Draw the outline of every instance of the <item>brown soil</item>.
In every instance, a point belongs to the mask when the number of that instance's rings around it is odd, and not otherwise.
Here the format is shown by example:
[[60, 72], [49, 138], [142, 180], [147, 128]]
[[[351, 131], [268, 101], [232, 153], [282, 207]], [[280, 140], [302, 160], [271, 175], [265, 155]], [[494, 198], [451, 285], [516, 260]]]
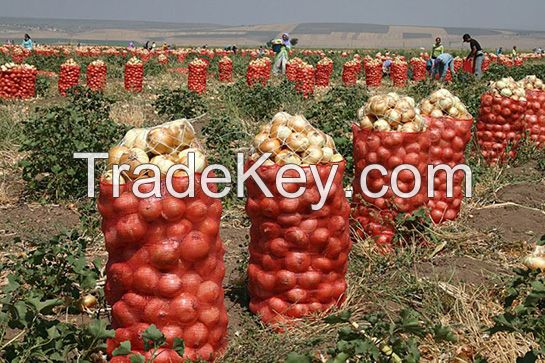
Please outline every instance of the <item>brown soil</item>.
[[474, 210], [470, 216], [467, 223], [472, 228], [478, 231], [495, 233], [503, 240], [509, 242], [517, 242], [524, 241], [533, 242], [540, 238], [545, 232], [545, 212], [520, 206], [512, 205], [501, 205], [496, 207], [492, 206]]
[[516, 184], [507, 186], [498, 191], [497, 196], [500, 201], [505, 202], [511, 202], [531, 207], [545, 210], [545, 183], [539, 184]]
[[492, 285], [499, 275], [507, 273], [498, 267], [498, 266], [466, 256], [457, 257], [445, 256], [433, 260], [416, 266], [416, 270], [417, 274], [430, 279], [456, 284], [470, 284], [474, 286]]
[[505, 175], [510, 178], [515, 179], [522, 179], [526, 180], [531, 179], [537, 179], [545, 177], [545, 175], [537, 169], [537, 161], [531, 161], [523, 165], [516, 167], [510, 167], [505, 171]]
[[224, 281], [225, 293], [225, 301], [229, 319], [229, 334], [232, 335], [244, 328], [243, 315], [247, 311], [248, 303], [248, 299], [246, 287], [246, 259], [249, 236], [247, 228], [235, 228], [223, 224], [220, 233], [222, 239], [226, 250], [225, 259], [226, 273]]
[[44, 206], [36, 204], [26, 204], [22, 205], [0, 207], [0, 242], [5, 242], [10, 241], [17, 237], [25, 240], [34, 237], [45, 238], [49, 238], [62, 231], [76, 226], [79, 222], [79, 218], [77, 213], [62, 206]]

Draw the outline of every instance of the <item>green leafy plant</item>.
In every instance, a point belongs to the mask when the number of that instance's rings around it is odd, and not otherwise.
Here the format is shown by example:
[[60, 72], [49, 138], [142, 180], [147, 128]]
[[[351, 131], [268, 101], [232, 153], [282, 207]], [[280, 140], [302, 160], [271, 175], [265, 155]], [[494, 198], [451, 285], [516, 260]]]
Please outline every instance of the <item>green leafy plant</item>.
[[309, 108], [305, 115], [310, 122], [319, 129], [333, 137], [338, 152], [343, 155], [347, 162], [345, 173], [345, 184], [349, 184], [353, 175], [353, 154], [352, 131], [351, 127], [357, 118], [357, 110], [364, 105], [368, 98], [367, 91], [361, 87], [347, 87], [342, 86], [332, 88], [323, 98]]
[[[64, 106], [55, 106], [45, 109], [41, 109], [29, 120], [24, 123], [20, 151], [25, 152], [25, 157], [22, 161], [23, 175], [29, 195], [43, 200], [54, 201], [79, 198], [87, 195], [87, 160], [79, 159], [74, 159], [73, 154], [77, 152], [106, 152], [124, 133], [128, 127], [114, 123], [109, 118], [110, 101], [100, 93], [96, 93], [84, 88], [76, 88], [68, 105]], [[99, 169], [97, 164], [95, 172]]]
[[[144, 345], [144, 350], [150, 352], [150, 357], [149, 359], [138, 353], [133, 353], [131, 350], [131, 345], [130, 341], [121, 342], [119, 346], [112, 353], [113, 356], [125, 356], [129, 357], [131, 363], [153, 363], [161, 353], [160, 348], [165, 347], [166, 345], [166, 338], [162, 332], [154, 325], [152, 323], [142, 334], [142, 338]], [[180, 356], [183, 357], [185, 349], [185, 345], [183, 340], [178, 337], [174, 338], [172, 349]]]
[[[501, 332], [527, 334], [531, 334], [539, 346], [528, 351], [524, 356], [517, 359], [517, 362], [534, 362], [545, 357], [545, 280], [541, 271], [536, 271], [529, 269], [518, 269], [514, 269], [515, 277], [509, 284], [506, 289], [506, 293], [503, 299], [504, 312], [493, 318], [494, 324], [488, 331], [491, 335]], [[537, 244], [541, 246], [545, 245], [545, 234]]]
[[159, 115], [164, 116], [171, 120], [183, 118], [191, 119], [201, 115], [207, 111], [207, 107], [201, 96], [194, 92], [189, 91], [185, 89], [179, 89], [175, 90], [164, 90], [160, 92], [157, 99], [154, 104], [155, 109]]
[[[418, 344], [425, 336], [432, 336], [436, 342], [454, 342], [458, 339], [449, 328], [438, 324], [434, 325], [421, 321], [420, 315], [412, 310], [405, 309], [401, 311], [398, 317], [392, 320], [382, 313], [373, 313], [365, 315], [360, 322], [350, 322], [351, 314], [347, 311], [326, 317], [325, 322], [332, 324], [345, 324], [338, 332], [337, 342], [334, 347], [327, 349], [327, 363], [343, 363], [348, 361], [369, 362], [417, 362], [421, 359]], [[287, 358], [286, 363], [305, 363], [313, 361], [313, 356], [309, 354], [291, 353]]]

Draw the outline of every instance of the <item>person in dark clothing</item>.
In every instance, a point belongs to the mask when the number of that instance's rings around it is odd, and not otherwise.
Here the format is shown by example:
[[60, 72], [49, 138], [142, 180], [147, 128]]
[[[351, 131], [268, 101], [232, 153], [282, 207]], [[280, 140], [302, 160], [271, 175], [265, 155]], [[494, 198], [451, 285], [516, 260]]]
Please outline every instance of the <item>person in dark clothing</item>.
[[150, 40], [146, 41], [145, 46], [144, 44], [144, 49], [149, 50], [149, 41]]
[[467, 60], [472, 59], [473, 61], [474, 73], [477, 78], [482, 78], [482, 65], [484, 58], [484, 53], [480, 44], [477, 40], [473, 39], [469, 34], [463, 34], [463, 42], [469, 43], [471, 51], [466, 58]]
[[238, 48], [236, 47], [238, 46], [234, 45], [232, 47], [233, 54], [236, 55], [237, 53]]

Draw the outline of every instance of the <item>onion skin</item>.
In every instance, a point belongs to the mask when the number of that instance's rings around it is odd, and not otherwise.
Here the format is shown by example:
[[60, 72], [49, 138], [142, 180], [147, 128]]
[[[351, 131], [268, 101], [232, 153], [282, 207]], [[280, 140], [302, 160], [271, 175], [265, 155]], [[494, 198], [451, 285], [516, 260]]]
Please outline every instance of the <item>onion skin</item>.
[[148, 147], [151, 152], [156, 155], [169, 154], [175, 150], [177, 146], [176, 143], [176, 137], [169, 128], [159, 128], [150, 130], [147, 137]]

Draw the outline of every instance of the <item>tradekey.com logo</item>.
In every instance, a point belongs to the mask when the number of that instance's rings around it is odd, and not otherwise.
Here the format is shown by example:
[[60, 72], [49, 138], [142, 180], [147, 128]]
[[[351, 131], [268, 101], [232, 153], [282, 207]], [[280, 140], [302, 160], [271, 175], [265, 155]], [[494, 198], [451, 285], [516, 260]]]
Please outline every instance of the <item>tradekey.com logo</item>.
[[[136, 179], [132, 185], [132, 192], [137, 198], [162, 197], [161, 184], [166, 185], [166, 191], [171, 195], [177, 198], [195, 197], [195, 153], [188, 153], [188, 165], [182, 164], [176, 164], [170, 168], [166, 174], [162, 176], [159, 167], [153, 164], [143, 164], [136, 167], [134, 173], [139, 174], [146, 171], [152, 171], [153, 176]], [[292, 199], [300, 197], [306, 190], [308, 169], [309, 168], [320, 197], [319, 201], [310, 207], [315, 211], [320, 210], [324, 205], [330, 192], [339, 168], [339, 164], [331, 163], [331, 168], [324, 183], [316, 165], [301, 166], [293, 164], [287, 164], [279, 167], [275, 180], [275, 186], [279, 194], [285, 198]], [[383, 165], [375, 164], [364, 168], [359, 179], [359, 185], [364, 195], [370, 198], [382, 198], [387, 194], [390, 188], [395, 196], [404, 199], [410, 199], [420, 193], [422, 186], [423, 178], [419, 171], [414, 165], [402, 164], [396, 167], [391, 173], [389, 186], [383, 185], [380, 191], [372, 193], [367, 184], [367, 178], [370, 172], [376, 170], [384, 177], [388, 175], [387, 169]], [[446, 198], [452, 198], [454, 194], [454, 174], [461, 171], [465, 177], [465, 186], [464, 193], [466, 197], [472, 197], [472, 172], [469, 166], [465, 164], [460, 164], [453, 167], [443, 164], [427, 166], [427, 194], [430, 199], [435, 196], [435, 176], [440, 172], [444, 172], [446, 185]], [[216, 164], [207, 166], [202, 172], [199, 183], [204, 193], [211, 198], [220, 199], [228, 195], [233, 190], [232, 173], [224, 166]], [[247, 161], [244, 153], [237, 153], [237, 167], [236, 194], [238, 198], [245, 198], [244, 187], [246, 181], [252, 179], [267, 198], [273, 198], [273, 194], [256, 171], [271, 157], [270, 153], [264, 154], [249, 167], [245, 170]], [[74, 159], [87, 159], [88, 171], [88, 197], [95, 198], [95, 161], [108, 158], [108, 153], [74, 153]], [[124, 172], [129, 171], [129, 165], [112, 165], [113, 192], [114, 199], [120, 196], [120, 185], [119, 181]], [[401, 191], [398, 185], [399, 174], [403, 171], [411, 172], [414, 178], [414, 183], [411, 191], [405, 192]], [[187, 189], [182, 192], [176, 191], [173, 185], [174, 174], [181, 171], [185, 172], [189, 180]], [[285, 187], [288, 183], [301, 185], [296, 191], [287, 191]], [[143, 192], [139, 189], [141, 185], [153, 183], [153, 189]], [[212, 191], [210, 185], [226, 185], [220, 192]], [[346, 198], [351, 198], [353, 190], [345, 190]], [[210, 177], [220, 172], [224, 177]], [[286, 176], [287, 171], [291, 175], [297, 172], [297, 177]]]

